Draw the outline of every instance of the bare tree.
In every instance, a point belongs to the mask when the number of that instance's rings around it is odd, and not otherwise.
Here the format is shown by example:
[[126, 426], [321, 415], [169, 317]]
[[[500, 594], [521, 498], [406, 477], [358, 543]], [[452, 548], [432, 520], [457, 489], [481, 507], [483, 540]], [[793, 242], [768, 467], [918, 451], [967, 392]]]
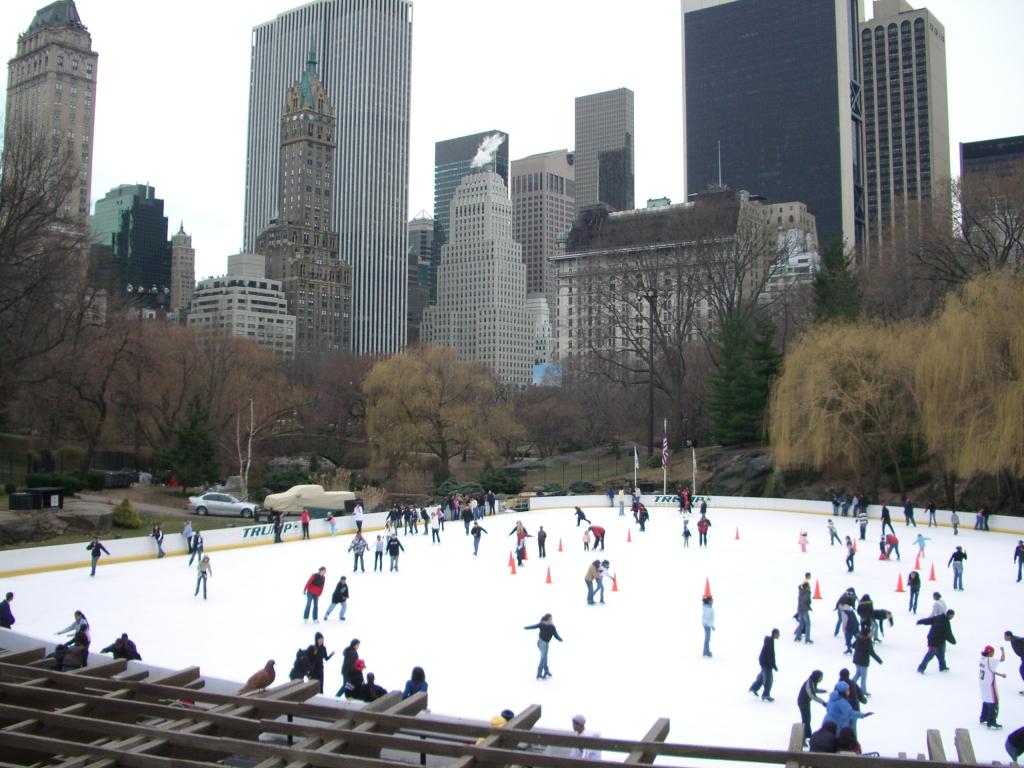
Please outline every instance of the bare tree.
[[79, 221], [71, 217], [67, 204], [77, 163], [68, 144], [58, 142], [26, 123], [12, 120], [7, 129], [0, 185], [0, 366], [0, 403], [10, 399], [17, 387], [46, 380], [50, 373], [41, 360], [68, 339], [78, 333], [90, 318], [93, 298], [85, 285], [85, 233]]

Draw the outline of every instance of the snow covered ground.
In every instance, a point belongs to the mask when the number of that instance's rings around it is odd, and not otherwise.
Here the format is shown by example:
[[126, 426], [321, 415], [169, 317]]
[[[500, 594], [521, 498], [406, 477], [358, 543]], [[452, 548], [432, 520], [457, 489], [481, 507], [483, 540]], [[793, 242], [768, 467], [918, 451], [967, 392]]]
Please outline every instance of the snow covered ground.
[[[825, 516], [711, 508], [710, 547], [683, 549], [681, 516], [673, 509], [654, 509], [645, 534], [613, 508], [587, 508], [588, 518], [608, 529], [606, 557], [618, 579], [618, 592], [606, 584], [606, 605], [587, 606], [583, 574], [594, 553], [584, 552], [573, 512], [567, 509], [484, 518], [485, 535], [477, 558], [461, 523], [447, 523], [439, 546], [427, 536], [405, 537], [399, 573], [372, 573], [372, 552], [367, 552], [367, 573], [353, 574], [348, 535], [211, 553], [210, 600], [193, 597], [195, 574], [181, 557], [100, 567], [93, 580], [84, 569], [10, 578], [0, 588], [15, 591], [16, 629], [51, 643], [79, 608], [91, 622], [94, 652], [127, 630], [147, 662], [174, 668], [198, 664], [206, 675], [242, 680], [274, 657], [280, 679], [286, 678], [296, 650], [309, 644], [319, 628], [336, 655], [327, 665], [327, 694], [340, 686], [341, 649], [355, 636], [361, 640], [360, 655], [386, 688], [402, 688], [414, 664], [426, 668], [432, 712], [486, 720], [506, 707], [517, 711], [534, 702], [543, 705], [542, 727], [568, 729], [573, 713], [584, 712], [592, 729], [610, 737], [639, 738], [659, 716], [671, 717], [671, 742], [785, 748], [791, 724], [800, 720], [795, 701], [799, 687], [813, 669], [822, 669], [830, 691], [842, 666], [853, 667], [834, 631], [836, 597], [850, 585], [894, 613], [895, 623], [876, 650], [886, 663], [869, 667], [872, 717], [861, 722], [859, 733], [864, 749], [888, 754], [925, 752], [925, 729], [939, 728], [949, 755], [955, 727], [969, 727], [979, 761], [1004, 760], [1005, 734], [1024, 723], [1024, 699], [1017, 658], [1002, 640], [1004, 629], [1024, 634], [1024, 584], [1016, 584], [1012, 558], [1017, 536], [963, 529], [956, 539], [950, 529], [916, 529], [931, 537], [922, 566], [923, 585], [918, 617], [928, 616], [936, 588], [957, 613], [952, 626], [959, 643], [948, 650], [949, 672], [940, 674], [934, 661], [923, 677], [914, 671], [925, 650], [926, 626], [916, 626], [896, 585], [914, 566], [916, 548], [896, 511], [903, 562], [878, 561], [879, 522], [872, 520], [851, 575], [846, 572], [843, 547], [829, 547]], [[303, 624], [303, 585], [321, 564], [328, 568], [321, 617], [338, 576], [348, 575], [351, 593], [347, 620]], [[1006, 646], [999, 733], [981, 727], [977, 664], [984, 645]], [[780, 629], [773, 703], [765, 703], [749, 694], [763, 638], [774, 626]], [[823, 599], [814, 602], [811, 645], [793, 643], [797, 587], [807, 570], [820, 585]], [[529, 540], [529, 559], [514, 577], [507, 565], [514, 538], [507, 535], [518, 517], [533, 535], [541, 524], [549, 532], [547, 560], [538, 560], [535, 539]], [[564, 643], [552, 642], [549, 664], [554, 677], [536, 681], [537, 632], [522, 629], [550, 611]], [[717, 616], [711, 659], [702, 658], [701, 600], [706, 578], [711, 584]], [[954, 592], [947, 560], [956, 543], [966, 547], [965, 592]], [[855, 533], [853, 518], [835, 518], [841, 535]], [[802, 555], [796, 543], [801, 530], [809, 532], [810, 550]], [[815, 728], [825, 710], [814, 704]], [[933, 563], [939, 581], [927, 581]]]

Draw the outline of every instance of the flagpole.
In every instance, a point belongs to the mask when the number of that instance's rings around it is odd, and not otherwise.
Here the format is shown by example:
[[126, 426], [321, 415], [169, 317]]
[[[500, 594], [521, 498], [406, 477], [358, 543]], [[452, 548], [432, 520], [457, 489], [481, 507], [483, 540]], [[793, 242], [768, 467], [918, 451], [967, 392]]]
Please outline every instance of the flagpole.
[[633, 485], [634, 493], [636, 493], [637, 487], [637, 477], [638, 461], [638, 457], [636, 445], [634, 445], [634, 481]]

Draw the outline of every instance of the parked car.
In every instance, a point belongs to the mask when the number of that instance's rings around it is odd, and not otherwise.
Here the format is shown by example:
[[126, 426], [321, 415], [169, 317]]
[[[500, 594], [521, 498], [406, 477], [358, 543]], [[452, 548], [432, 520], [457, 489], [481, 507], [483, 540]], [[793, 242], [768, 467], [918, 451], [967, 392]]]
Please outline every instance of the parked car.
[[235, 515], [245, 518], [252, 518], [256, 507], [254, 503], [240, 500], [230, 495], [217, 492], [209, 492], [199, 496], [189, 497], [186, 507], [188, 511], [200, 516], [211, 514], [216, 515]]

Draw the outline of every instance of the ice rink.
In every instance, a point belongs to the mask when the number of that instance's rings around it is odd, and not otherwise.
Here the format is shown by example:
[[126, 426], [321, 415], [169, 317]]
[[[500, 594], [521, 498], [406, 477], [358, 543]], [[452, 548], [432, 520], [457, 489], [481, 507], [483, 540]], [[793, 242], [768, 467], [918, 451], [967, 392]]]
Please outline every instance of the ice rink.
[[[892, 609], [896, 621], [876, 650], [885, 664], [869, 666], [870, 718], [860, 722], [859, 735], [864, 751], [925, 753], [925, 729], [939, 728], [949, 756], [955, 727], [969, 727], [979, 761], [1006, 760], [1003, 744], [1007, 734], [1024, 723], [1024, 699], [1017, 658], [1002, 638], [1005, 629], [1024, 634], [1024, 584], [1016, 584], [1012, 558], [1017, 536], [974, 531], [972, 514], [956, 539], [949, 528], [905, 529], [899, 509], [893, 513], [903, 561], [878, 561], [880, 523], [872, 519], [851, 575], [846, 572], [844, 547], [829, 547], [825, 516], [712, 509], [709, 547], [683, 549], [681, 515], [674, 509], [656, 507], [644, 534], [615, 508], [586, 508], [587, 517], [609, 530], [605, 552], [584, 552], [572, 508], [484, 518], [485, 535], [477, 558], [461, 523], [447, 522], [439, 545], [425, 535], [401, 537], [400, 573], [372, 571], [372, 546], [366, 557], [367, 573], [352, 574], [349, 535], [210, 553], [213, 571], [207, 602], [193, 596], [195, 576], [183, 557], [102, 566], [93, 580], [86, 569], [10, 578], [0, 588], [15, 591], [16, 630], [51, 643], [79, 608], [91, 622], [94, 653], [126, 630], [147, 662], [172, 668], [198, 664], [205, 675], [242, 680], [274, 657], [280, 681], [286, 678], [297, 649], [309, 644], [319, 628], [336, 656], [327, 664], [327, 695], [339, 688], [341, 651], [353, 637], [361, 640], [360, 655], [382, 686], [401, 689], [415, 664], [426, 668], [432, 712], [486, 720], [506, 707], [518, 711], [534, 702], [543, 706], [542, 727], [568, 729], [574, 712], [586, 714], [589, 728], [606, 736], [640, 738], [659, 716], [671, 718], [671, 742], [785, 748], [791, 724], [800, 720], [795, 701], [800, 686], [814, 668], [825, 671], [824, 688], [831, 690], [843, 665], [853, 669], [840, 638], [833, 638], [835, 599], [848, 587], [873, 596], [875, 607]], [[916, 674], [928, 628], [913, 623], [929, 614], [935, 589], [957, 613], [952, 626], [958, 642], [948, 650], [949, 672], [940, 674], [934, 661], [924, 676]], [[999, 732], [979, 726], [978, 660], [985, 644], [1006, 648]], [[764, 635], [779, 627], [774, 703], [764, 703], [749, 693]], [[797, 588], [807, 570], [820, 585], [823, 599], [814, 601], [811, 645], [793, 643]], [[918, 617], [908, 614], [906, 593], [895, 593], [897, 578], [914, 568], [916, 532], [929, 536]], [[538, 559], [535, 539], [529, 539], [529, 560], [512, 576], [508, 564], [516, 518], [534, 535], [541, 524], [548, 532], [548, 559]], [[537, 632], [522, 629], [550, 611], [564, 643], [552, 642], [549, 663], [553, 678], [537, 681]], [[606, 605], [587, 606], [583, 577], [590, 560], [608, 558], [619, 589], [606, 582]], [[319, 626], [302, 622], [304, 583], [321, 564], [328, 568]], [[707, 578], [714, 593], [717, 627], [712, 639], [713, 659], [702, 658], [701, 600]], [[352, 591], [346, 622], [321, 620], [334, 585], [344, 573]], [[965, 592], [954, 592], [947, 561], [956, 543], [966, 548]], [[835, 518], [841, 536], [856, 533], [853, 518]], [[796, 540], [803, 529], [810, 535], [809, 551], [802, 555]], [[819, 726], [825, 709], [814, 704], [814, 728]], [[933, 563], [938, 581], [927, 581]]]

